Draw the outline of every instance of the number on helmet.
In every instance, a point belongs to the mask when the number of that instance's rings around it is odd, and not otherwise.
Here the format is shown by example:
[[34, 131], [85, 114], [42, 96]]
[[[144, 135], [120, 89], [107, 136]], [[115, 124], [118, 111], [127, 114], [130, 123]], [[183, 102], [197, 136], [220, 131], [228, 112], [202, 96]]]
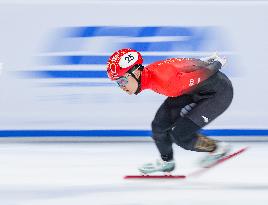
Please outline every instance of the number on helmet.
[[119, 66], [122, 68], [128, 68], [133, 65], [135, 64], [135, 63], [138, 59], [138, 53], [136, 52], [129, 52], [125, 54], [121, 57], [121, 58], [119, 62]]

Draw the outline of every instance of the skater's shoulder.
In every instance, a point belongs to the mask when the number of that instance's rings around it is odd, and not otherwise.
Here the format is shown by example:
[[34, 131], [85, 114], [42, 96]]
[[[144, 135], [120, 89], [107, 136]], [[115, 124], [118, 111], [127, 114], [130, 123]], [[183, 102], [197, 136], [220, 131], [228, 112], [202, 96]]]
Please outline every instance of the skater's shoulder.
[[172, 59], [164, 59], [166, 60], [157, 61], [147, 65], [146, 67], [145, 65], [145, 69], [148, 71], [153, 71], [162, 70], [166, 69], [165, 70], [170, 67], [171, 67], [175, 66], [173, 65], [175, 61], [176, 60], [172, 61]]

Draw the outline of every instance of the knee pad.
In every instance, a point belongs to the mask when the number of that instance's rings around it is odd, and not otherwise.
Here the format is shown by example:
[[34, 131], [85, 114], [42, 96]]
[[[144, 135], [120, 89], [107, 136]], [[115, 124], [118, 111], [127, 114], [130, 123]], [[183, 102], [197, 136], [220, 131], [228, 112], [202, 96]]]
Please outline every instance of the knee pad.
[[157, 142], [161, 143], [162, 142], [167, 142], [171, 141], [170, 136], [169, 137], [168, 133], [153, 133], [152, 136], [153, 140], [157, 143]]

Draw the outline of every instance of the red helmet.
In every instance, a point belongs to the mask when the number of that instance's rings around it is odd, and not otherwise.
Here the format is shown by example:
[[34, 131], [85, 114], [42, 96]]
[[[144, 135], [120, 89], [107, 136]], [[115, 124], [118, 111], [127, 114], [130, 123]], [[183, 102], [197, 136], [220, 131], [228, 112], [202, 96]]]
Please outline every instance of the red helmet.
[[127, 49], [123, 49], [119, 50], [112, 54], [112, 55], [109, 59], [107, 65], [107, 72], [108, 76], [111, 80], [115, 80], [121, 77], [134, 66], [143, 63], [143, 60], [141, 54], [135, 50], [134, 49], [126, 48]]

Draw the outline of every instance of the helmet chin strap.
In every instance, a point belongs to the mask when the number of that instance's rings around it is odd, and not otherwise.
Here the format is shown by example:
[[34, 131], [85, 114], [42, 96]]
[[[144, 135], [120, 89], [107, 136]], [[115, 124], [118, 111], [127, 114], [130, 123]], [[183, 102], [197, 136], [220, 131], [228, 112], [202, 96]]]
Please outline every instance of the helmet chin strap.
[[133, 78], [137, 81], [138, 85], [137, 89], [134, 94], [137, 95], [139, 92], [140, 94], [141, 88], [141, 74], [138, 79], [133, 73], [130, 73]]
[[141, 73], [138, 78], [132, 73], [137, 69], [141, 71], [144, 69], [144, 66], [140, 65], [136, 65], [138, 66], [134, 66], [131, 70], [130, 69], [128, 73], [137, 81], [138, 85], [137, 89], [134, 94], [136, 95], [140, 93], [141, 91]]

